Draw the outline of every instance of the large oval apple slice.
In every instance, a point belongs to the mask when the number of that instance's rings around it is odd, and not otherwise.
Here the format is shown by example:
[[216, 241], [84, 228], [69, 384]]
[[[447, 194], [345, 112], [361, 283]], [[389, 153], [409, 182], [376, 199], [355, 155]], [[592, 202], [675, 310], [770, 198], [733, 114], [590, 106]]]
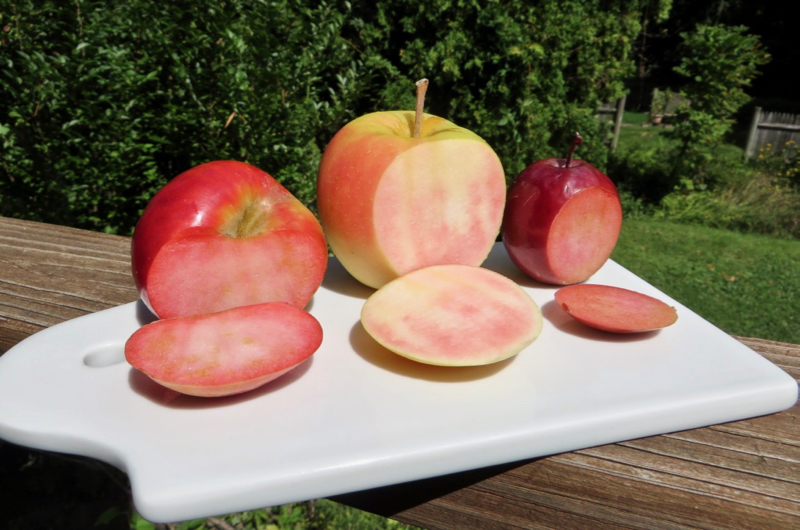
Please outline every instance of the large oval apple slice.
[[511, 280], [495, 272], [475, 266], [449, 264], [432, 266], [411, 272], [386, 284], [368, 298], [362, 309], [361, 321], [366, 331], [379, 343], [391, 351], [413, 360], [428, 364], [448, 366], [470, 366], [490, 364], [512, 357], [534, 341], [542, 330], [542, 317], [539, 308], [529, 295]]
[[638, 292], [622, 288], [604, 285], [590, 284], [576, 284], [559, 289], [555, 295], [556, 302], [572, 317], [586, 325], [601, 330], [618, 333], [635, 333], [656, 330], [669, 326], [677, 321], [677, 313], [675, 308], [660, 300]]
[[310, 357], [320, 346], [322, 339], [322, 328], [318, 321], [308, 313], [281, 301], [240, 307], [212, 314], [155, 321], [137, 330], [125, 344], [125, 354], [127, 361], [159, 384], [185, 394], [204, 397], [217, 397], [247, 392], [284, 374]]

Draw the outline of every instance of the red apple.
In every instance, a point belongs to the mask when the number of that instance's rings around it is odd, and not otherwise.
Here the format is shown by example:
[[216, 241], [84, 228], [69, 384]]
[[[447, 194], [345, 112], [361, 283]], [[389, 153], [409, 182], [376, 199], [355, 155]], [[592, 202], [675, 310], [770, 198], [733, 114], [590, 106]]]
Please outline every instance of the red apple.
[[671, 325], [677, 321], [677, 313], [675, 309], [662, 301], [639, 292], [611, 286], [590, 284], [564, 286], [556, 292], [555, 299], [561, 308], [577, 320], [588, 326], [605, 331], [620, 333], [636, 333], [660, 329]]
[[585, 161], [572, 159], [575, 148], [582, 142], [580, 135], [576, 134], [567, 159], [551, 158], [536, 162], [522, 171], [509, 188], [502, 230], [502, 239], [511, 259], [524, 272], [539, 282], [562, 285], [583, 282], [599, 270], [608, 259], [618, 239], [622, 222], [622, 210], [617, 189], [608, 177]]
[[366, 285], [377, 288], [405, 273], [428, 266], [447, 263], [479, 265], [485, 260], [500, 230], [505, 198], [505, 177], [499, 158], [489, 145], [477, 135], [442, 118], [422, 113], [420, 102], [418, 112], [392, 111], [371, 113], [348, 123], [335, 135], [324, 152], [318, 176], [318, 207], [321, 222], [332, 251], [351, 275]]
[[176, 177], [154, 196], [136, 226], [132, 241], [132, 267], [134, 280], [142, 299], [158, 317], [167, 318], [205, 314], [235, 307], [273, 301], [285, 302], [301, 309], [306, 305], [321, 284], [327, 265], [327, 246], [321, 227], [313, 213], [272, 177], [254, 166], [237, 161], [216, 161], [197, 166]]
[[140, 328], [126, 342], [125, 355], [128, 362], [158, 383], [181, 393], [204, 397], [217, 397], [247, 392], [284, 374], [310, 357], [320, 346], [322, 339], [322, 329], [318, 321], [307, 312], [282, 302], [272, 302], [240, 307], [212, 314], [155, 321]]
[[397, 354], [422, 363], [447, 366], [470, 366], [490, 364], [512, 357], [529, 345], [539, 336], [542, 328], [542, 315], [537, 305], [521, 287], [511, 280], [495, 272], [479, 267], [463, 265], [439, 265], [416, 270], [387, 283], [368, 298], [362, 309], [361, 320], [363, 327], [377, 342]]

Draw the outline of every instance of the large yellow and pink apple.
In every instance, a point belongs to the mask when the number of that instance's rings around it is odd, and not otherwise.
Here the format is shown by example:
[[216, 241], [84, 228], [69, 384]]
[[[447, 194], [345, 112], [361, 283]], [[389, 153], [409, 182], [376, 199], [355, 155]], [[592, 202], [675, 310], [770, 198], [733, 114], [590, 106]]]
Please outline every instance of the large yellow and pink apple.
[[500, 160], [489, 144], [476, 134], [445, 119], [421, 112], [421, 105], [418, 111], [389, 111], [367, 114], [348, 123], [332, 139], [324, 152], [318, 174], [317, 201], [320, 219], [331, 250], [351, 275], [364, 284], [377, 288], [404, 274], [424, 267], [441, 264], [481, 265], [497, 238], [502, 221], [506, 188], [505, 177]]
[[159, 318], [173, 318], [213, 313], [236, 307], [268, 302], [284, 302], [303, 309], [320, 286], [327, 266], [328, 252], [321, 226], [312, 212], [269, 174], [251, 165], [236, 161], [216, 161], [197, 166], [177, 176], [158, 192], [149, 203], [135, 229], [132, 240], [132, 273], [142, 299]]

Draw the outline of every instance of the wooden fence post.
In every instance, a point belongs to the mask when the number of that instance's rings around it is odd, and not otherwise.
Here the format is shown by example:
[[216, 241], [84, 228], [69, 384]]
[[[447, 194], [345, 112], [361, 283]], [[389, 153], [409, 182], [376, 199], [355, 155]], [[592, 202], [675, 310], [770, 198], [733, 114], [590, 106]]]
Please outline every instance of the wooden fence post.
[[611, 151], [614, 152], [616, 150], [619, 138], [620, 130], [622, 124], [626, 101], [626, 93], [617, 101], [617, 105], [616, 109], [614, 127], [613, 137], [611, 147]]
[[762, 108], [757, 105], [754, 110], [748, 134], [747, 142], [745, 150], [745, 158], [749, 159], [754, 155], [756, 138], [758, 127], [760, 121]]

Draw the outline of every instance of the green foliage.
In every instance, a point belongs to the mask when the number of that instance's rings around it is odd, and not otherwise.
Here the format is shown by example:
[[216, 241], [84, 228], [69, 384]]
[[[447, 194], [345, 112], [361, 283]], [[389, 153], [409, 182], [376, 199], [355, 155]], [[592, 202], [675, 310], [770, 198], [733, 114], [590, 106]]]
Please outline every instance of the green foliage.
[[694, 188], [692, 180], [682, 185], [674, 172], [671, 157], [677, 148], [677, 140], [670, 138], [664, 128], [644, 125], [639, 118], [635, 126], [630, 122], [622, 131], [618, 150], [609, 162], [608, 174], [620, 189], [627, 218], [655, 217], [655, 218], [786, 238], [800, 239], [800, 189], [797, 185], [800, 166], [797, 144], [791, 141], [780, 147], [767, 146], [761, 149], [752, 162], [744, 163], [742, 149], [729, 144], [720, 144], [713, 150], [713, 156], [704, 162], [703, 172], [716, 186], [703, 189]]
[[608, 176], [615, 182], [619, 189], [628, 192], [634, 197], [649, 205], [658, 205], [663, 198], [674, 190], [677, 184], [677, 180], [673, 173], [669, 156], [675, 144], [674, 140], [665, 137], [664, 128], [645, 126], [643, 120], [637, 119], [637, 125], [621, 128], [618, 149], [610, 159], [607, 170]]
[[800, 239], [800, 195], [776, 186], [761, 174], [755, 174], [753, 179], [742, 186], [729, 187], [714, 193], [706, 190], [689, 193], [674, 193], [664, 198], [655, 217], [681, 222], [740, 231], [740, 232], [764, 234], [776, 237]]
[[0, 51], [4, 77], [0, 97], [0, 124], [4, 145], [1, 213], [128, 234], [148, 199], [169, 179], [192, 166], [209, 160], [231, 158], [249, 162], [270, 172], [309, 205], [314, 201], [314, 180], [322, 141], [353, 115], [352, 103], [361, 87], [354, 80], [361, 65], [354, 59], [357, 54], [340, 36], [347, 21], [347, 10], [322, 3], [312, 8], [299, 1], [253, 3], [236, 0], [224, 2], [86, 2], [66, 3], [46, 1], [14, 2], [7, 12], [9, 29]]
[[653, 116], [664, 115], [667, 110], [667, 105], [672, 97], [672, 94], [670, 90], [660, 90], [656, 87], [653, 91], [650, 109], [650, 114]]
[[624, 93], [623, 80], [633, 72], [632, 44], [640, 29], [636, 2], [550, 1], [534, 3], [521, 1], [489, 2], [437, 0], [426, 2], [381, 1], [376, 3], [371, 46], [382, 47], [382, 55], [411, 77], [429, 77], [431, 81], [429, 110], [478, 132], [497, 150], [510, 177], [537, 159], [549, 156], [564, 156], [572, 134], [578, 129], [587, 141], [580, 155], [601, 166], [605, 165], [607, 150], [603, 143], [604, 133], [593, 112], [600, 102], [616, 99]]
[[428, 110], [481, 134], [498, 152], [510, 179], [537, 158], [563, 154], [575, 129], [587, 139], [580, 155], [602, 168], [606, 162], [605, 132], [593, 113], [598, 104], [623, 94], [623, 80], [633, 71], [632, 43], [640, 28], [640, 9], [647, 1], [547, 0], [538, 3], [458, 0], [386, 0], [378, 2], [335, 0], [312, 3], [296, 0], [261, 1], [157, 2], [134, 0], [127, 2], [23, 0], [6, 2], [2, 11], [0, 41], [0, 214], [119, 233], [130, 233], [148, 199], [171, 178], [198, 163], [229, 158], [249, 162], [269, 172], [313, 209], [317, 166], [327, 142], [344, 123], [368, 111], [413, 107], [415, 79], [430, 78]]
[[[223, 517], [215, 517], [182, 522], [168, 525], [176, 530], [215, 530], [219, 528], [240, 528], [270, 530], [325, 530], [329, 529], [374, 530], [378, 529], [395, 530], [411, 530], [416, 527], [407, 525], [369, 513], [353, 509], [329, 500], [321, 499], [231, 514]], [[131, 530], [155, 530], [159, 527], [134, 514], [130, 526]]]
[[791, 139], [781, 145], [774, 146], [770, 143], [759, 149], [752, 161], [755, 170], [771, 178], [775, 187], [791, 187], [800, 192], [800, 144]]
[[674, 70], [687, 79], [681, 90], [681, 96], [691, 102], [679, 110], [677, 123], [671, 135], [679, 141], [680, 146], [673, 156], [675, 168], [685, 186], [691, 188], [698, 187], [702, 189], [715, 181], [703, 171], [714, 154], [714, 150], [731, 130], [734, 116], [740, 107], [750, 99], [745, 90], [758, 73], [758, 67], [767, 63], [770, 57], [763, 49], [758, 36], [746, 34], [747, 28], [742, 26], [698, 25], [693, 33], [682, 33], [681, 62]]

